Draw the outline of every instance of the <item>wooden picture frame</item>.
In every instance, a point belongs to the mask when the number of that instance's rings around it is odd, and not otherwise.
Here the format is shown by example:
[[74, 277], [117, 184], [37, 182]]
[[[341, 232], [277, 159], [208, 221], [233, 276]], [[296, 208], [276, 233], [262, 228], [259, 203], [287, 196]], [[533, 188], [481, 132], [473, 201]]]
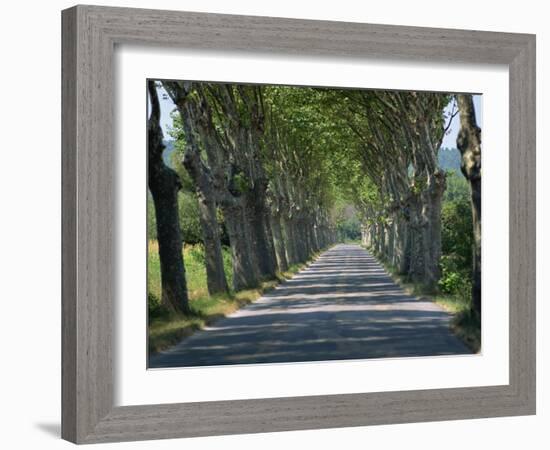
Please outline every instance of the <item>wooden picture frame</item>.
[[[62, 197], [63, 213], [62, 224], [62, 438], [77, 443], [87, 443], [265, 432], [535, 414], [535, 35], [381, 25], [88, 6], [76, 6], [62, 12]], [[114, 177], [113, 54], [115, 45], [126, 43], [188, 48], [263, 52], [268, 54], [305, 55], [484, 64], [503, 64], [509, 67], [510, 178], [509, 385], [388, 392], [114, 407], [112, 355], [115, 269], [113, 258]]]

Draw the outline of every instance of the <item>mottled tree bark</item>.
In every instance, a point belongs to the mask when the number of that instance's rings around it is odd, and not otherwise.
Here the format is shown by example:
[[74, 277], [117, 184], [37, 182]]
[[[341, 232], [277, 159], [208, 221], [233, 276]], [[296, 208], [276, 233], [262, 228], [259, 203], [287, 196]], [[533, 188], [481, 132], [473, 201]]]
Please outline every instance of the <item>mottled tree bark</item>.
[[375, 222], [372, 222], [369, 226], [369, 232], [370, 242], [369, 247], [372, 251], [377, 249], [377, 227]]
[[198, 197], [201, 230], [202, 228], [203, 239], [205, 250], [205, 256], [208, 291], [210, 295], [229, 292], [229, 287], [227, 281], [223, 263], [223, 256], [220, 237], [220, 229], [217, 220], [217, 211], [216, 204], [212, 198], [203, 195], [200, 191]]
[[461, 168], [462, 172], [470, 184], [474, 240], [473, 259], [472, 288], [472, 303], [473, 309], [481, 316], [481, 130], [477, 125], [473, 100], [471, 94], [461, 94], [456, 96], [460, 113], [460, 121], [461, 127], [457, 139], [457, 146], [462, 155], [461, 164]]
[[410, 259], [408, 243], [408, 226], [406, 220], [403, 218], [397, 218], [396, 220], [397, 224], [396, 227], [395, 246], [394, 259], [399, 275], [406, 275], [409, 269]]
[[295, 223], [295, 234], [296, 244], [298, 249], [300, 262], [306, 262], [310, 253], [308, 237], [308, 231], [305, 225], [305, 220], [303, 216], [303, 212], [301, 210], [299, 214]]
[[229, 207], [222, 204], [222, 209], [224, 216], [229, 237], [232, 255], [233, 277], [233, 286], [235, 291], [254, 288], [258, 286], [259, 282], [258, 277], [258, 269], [251, 258], [252, 255], [249, 235], [243, 208], [239, 206], [233, 206]]
[[304, 217], [301, 222], [301, 224], [305, 236], [306, 252], [305, 260], [309, 259], [309, 258], [313, 252], [312, 237], [312, 229], [310, 225], [310, 223], [307, 217]]
[[157, 226], [157, 234], [161, 274], [162, 296], [161, 301], [163, 305], [173, 311], [189, 313], [189, 304], [185, 276], [185, 271], [182, 253], [182, 242], [179, 221], [177, 197], [181, 185], [177, 173], [165, 165], [162, 159], [162, 155], [164, 148], [162, 130], [160, 126], [160, 109], [158, 97], [154, 81], [148, 81], [148, 88], [151, 104], [151, 112], [148, 122], [148, 184], [154, 202]]
[[423, 284], [428, 291], [436, 291], [440, 277], [441, 239], [441, 212], [443, 196], [446, 186], [445, 173], [438, 171], [431, 176], [428, 188], [424, 194], [423, 216], [423, 229], [422, 246], [424, 267]]
[[184, 164], [187, 170], [194, 182], [196, 191], [198, 195], [199, 215], [204, 244], [208, 292], [212, 295], [220, 293], [228, 293], [229, 289], [224, 269], [219, 225], [217, 219], [217, 205], [215, 199], [216, 195], [214, 191], [212, 182], [208, 174], [208, 170], [202, 163], [198, 150], [187, 150], [184, 157]]
[[378, 252], [383, 258], [386, 255], [385, 248], [386, 239], [385, 226], [383, 223], [379, 222], [378, 224], [379, 234], [378, 232], [379, 237]]
[[409, 236], [408, 246], [410, 261], [409, 259], [408, 274], [414, 282], [423, 283], [424, 281], [424, 270], [425, 266], [424, 259], [427, 256], [423, 250], [424, 246], [423, 241], [425, 236], [423, 232], [424, 224], [424, 217], [422, 213], [422, 206], [419, 198], [416, 196], [409, 201], [409, 228], [408, 226]]
[[319, 251], [320, 247], [318, 235], [318, 226], [317, 221], [315, 217], [314, 216], [311, 220], [311, 226], [312, 248], [315, 253]]
[[288, 262], [285, 249], [286, 244], [285, 241], [281, 224], [281, 220], [279, 214], [272, 214], [271, 219], [271, 226], [276, 256], [277, 258], [279, 269], [282, 273], [288, 270]]
[[294, 230], [291, 218], [289, 218], [288, 213], [284, 213], [281, 218], [281, 228], [285, 245], [285, 252], [287, 261], [289, 265], [296, 264], [299, 260], [298, 251], [296, 247], [296, 242], [294, 234]]
[[245, 194], [246, 199], [247, 215], [249, 226], [251, 239], [254, 244], [251, 249], [255, 256], [261, 277], [267, 279], [274, 278], [277, 271], [277, 266], [272, 234], [269, 222], [269, 211], [266, 200], [266, 190], [267, 186], [265, 183], [257, 182], [257, 186], [249, 192]]
[[386, 247], [387, 257], [388, 261], [392, 264], [394, 263], [395, 243], [395, 223], [392, 219], [392, 222], [388, 225], [386, 235], [386, 243], [387, 241]]
[[186, 145], [183, 163], [193, 182], [198, 196], [199, 216], [205, 252], [205, 257], [208, 291], [210, 295], [230, 292], [224, 270], [219, 226], [216, 213], [217, 207], [215, 190], [210, 170], [202, 161], [200, 147], [196, 133], [197, 119], [193, 116], [198, 112], [193, 109], [197, 105], [189, 103], [188, 98], [190, 87], [182, 85], [177, 82], [163, 82], [176, 105], [181, 118], [186, 138]]
[[368, 246], [369, 244], [369, 240], [368, 229], [366, 225], [365, 224], [361, 224], [361, 244], [364, 246]]

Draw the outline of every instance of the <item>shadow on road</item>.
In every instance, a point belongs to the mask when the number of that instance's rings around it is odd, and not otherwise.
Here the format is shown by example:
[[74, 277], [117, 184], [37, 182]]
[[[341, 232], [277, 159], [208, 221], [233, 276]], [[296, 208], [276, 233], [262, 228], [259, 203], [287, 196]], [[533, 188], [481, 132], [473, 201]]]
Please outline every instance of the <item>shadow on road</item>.
[[291, 279], [258, 300], [210, 327], [193, 335], [171, 349], [153, 356], [148, 363], [151, 368], [260, 363], [315, 361], [466, 354], [472, 352], [449, 331], [450, 315], [437, 305], [429, 301], [421, 301], [405, 293], [366, 250], [356, 245], [338, 245], [323, 254], [318, 260]]

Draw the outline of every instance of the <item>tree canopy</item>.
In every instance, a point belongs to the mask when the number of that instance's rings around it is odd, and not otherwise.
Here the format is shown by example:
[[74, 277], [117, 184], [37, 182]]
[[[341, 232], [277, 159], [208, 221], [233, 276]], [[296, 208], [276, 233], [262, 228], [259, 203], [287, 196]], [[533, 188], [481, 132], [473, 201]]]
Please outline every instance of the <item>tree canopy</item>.
[[[464, 107], [464, 101], [446, 93], [389, 91], [171, 81], [160, 81], [157, 86], [165, 90], [175, 106], [171, 136], [176, 140], [176, 168], [184, 191], [193, 194], [205, 249], [209, 289], [213, 293], [229, 290], [221, 265], [221, 235], [226, 233], [233, 259], [233, 290], [251, 288], [294, 263], [306, 261], [311, 255], [343, 238], [357, 238], [404, 274], [431, 289], [437, 289], [441, 276], [442, 228], [451, 226], [442, 219], [442, 205], [447, 184], [447, 172], [441, 168], [439, 151], [449, 123], [456, 111], [448, 112], [449, 102]], [[188, 207], [180, 220], [180, 226], [192, 212]], [[445, 249], [459, 244], [442, 241]]]

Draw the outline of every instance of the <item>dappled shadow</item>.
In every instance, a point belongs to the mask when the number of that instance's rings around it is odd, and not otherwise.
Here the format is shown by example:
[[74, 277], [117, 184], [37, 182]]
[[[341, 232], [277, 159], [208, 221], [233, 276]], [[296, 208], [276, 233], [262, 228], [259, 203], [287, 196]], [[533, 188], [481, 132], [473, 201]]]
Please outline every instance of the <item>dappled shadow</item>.
[[471, 353], [449, 330], [450, 315], [432, 302], [418, 300], [406, 294], [365, 250], [357, 246], [339, 245], [322, 255], [315, 263], [260, 299], [203, 331], [198, 332], [171, 349], [151, 357], [148, 366], [152, 368], [257, 363], [312, 361], [437, 355]]

